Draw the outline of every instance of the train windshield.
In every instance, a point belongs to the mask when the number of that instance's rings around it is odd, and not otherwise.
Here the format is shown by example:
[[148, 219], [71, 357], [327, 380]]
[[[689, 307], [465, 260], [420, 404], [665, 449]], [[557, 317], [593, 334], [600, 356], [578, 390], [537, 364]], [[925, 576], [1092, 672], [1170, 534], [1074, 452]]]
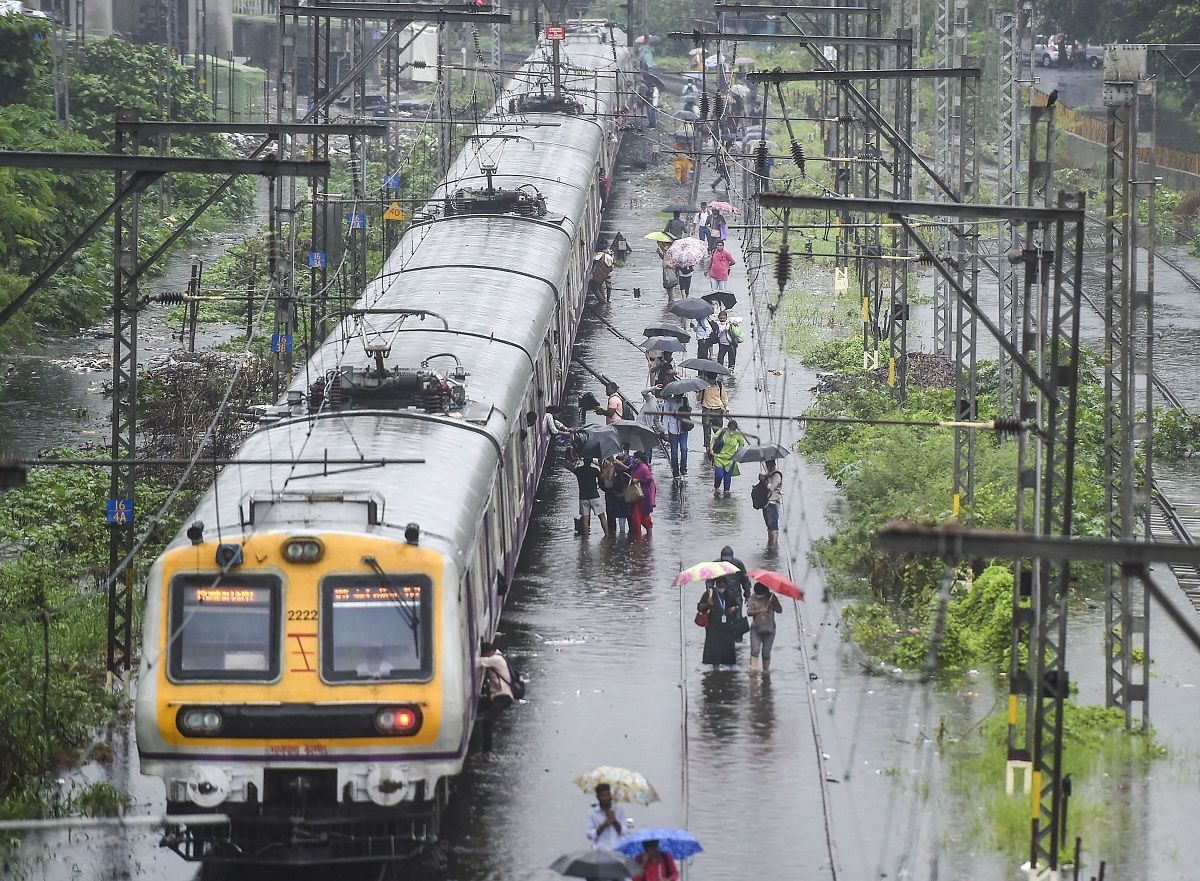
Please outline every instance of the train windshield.
[[428, 578], [409, 575], [331, 577], [322, 584], [322, 674], [327, 681], [350, 682], [368, 682], [374, 680], [422, 680], [428, 678], [432, 667], [431, 625], [431, 583]]
[[178, 579], [173, 588], [171, 643], [169, 654], [171, 675], [176, 679], [269, 680], [278, 676], [278, 625], [279, 588], [277, 579], [230, 579], [215, 576]]

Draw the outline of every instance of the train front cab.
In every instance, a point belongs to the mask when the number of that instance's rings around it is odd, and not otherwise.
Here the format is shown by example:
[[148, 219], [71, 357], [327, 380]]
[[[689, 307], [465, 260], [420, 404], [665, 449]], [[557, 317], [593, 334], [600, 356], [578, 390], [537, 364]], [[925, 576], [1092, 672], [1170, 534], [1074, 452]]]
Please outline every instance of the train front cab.
[[137, 704], [137, 732], [143, 772], [163, 778], [170, 815], [222, 814], [230, 824], [178, 824], [165, 841], [188, 860], [298, 863], [344, 861], [403, 855], [414, 843], [436, 838], [449, 778], [461, 772], [472, 670], [463, 625], [466, 618], [459, 589], [442, 590], [460, 581], [441, 553], [409, 543], [358, 534], [288, 533], [252, 534], [240, 545], [241, 562], [221, 574], [216, 541], [170, 549], [153, 567], [147, 599], [145, 648]]

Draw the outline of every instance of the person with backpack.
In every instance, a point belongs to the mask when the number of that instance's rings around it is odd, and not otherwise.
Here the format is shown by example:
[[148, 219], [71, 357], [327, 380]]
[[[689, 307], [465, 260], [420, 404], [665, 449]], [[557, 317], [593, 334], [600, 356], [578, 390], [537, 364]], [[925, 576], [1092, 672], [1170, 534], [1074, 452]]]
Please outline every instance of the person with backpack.
[[679, 881], [680, 877], [679, 870], [672, 856], [659, 848], [659, 841], [652, 839], [645, 839], [643, 843], [643, 852], [637, 855], [634, 859], [643, 868], [642, 872], [634, 876], [633, 881]]
[[756, 672], [759, 666], [760, 656], [763, 677], [769, 676], [771, 651], [776, 632], [775, 614], [782, 613], [783, 609], [777, 597], [769, 591], [765, 585], [758, 583], [754, 587], [746, 606], [746, 616], [751, 619], [750, 638], [751, 657], [750, 664], [750, 673]]
[[604, 408], [597, 407], [595, 411], [597, 415], [604, 416], [608, 425], [621, 420], [625, 417], [625, 398], [621, 395], [618, 384], [609, 380], [606, 385], [607, 402]]
[[696, 323], [695, 331], [697, 342], [697, 359], [708, 359], [713, 346], [718, 344], [718, 333], [715, 320], [710, 316], [699, 319]]
[[731, 319], [726, 311], [722, 310], [714, 323], [716, 331], [718, 350], [717, 360], [719, 364], [726, 365], [732, 372], [736, 365], [737, 346], [744, 340], [745, 336], [739, 325], [739, 319]]
[[492, 642], [482, 641], [480, 645], [480, 656], [477, 660], [477, 666], [483, 675], [483, 691], [478, 704], [478, 715], [481, 731], [481, 759], [489, 763], [492, 757], [494, 726], [498, 717], [525, 693], [524, 683], [515, 672], [504, 656]]
[[764, 468], [751, 492], [752, 506], [757, 510], [761, 510], [767, 530], [768, 542], [767, 548], [773, 550], [778, 549], [778, 537], [783, 478], [781, 473], [776, 469], [774, 459], [764, 463]]
[[720, 428], [712, 434], [712, 448], [714, 471], [714, 498], [720, 498], [723, 485], [725, 499], [729, 498], [732, 478], [741, 472], [734, 458], [737, 452], [747, 444], [747, 440], [738, 427], [736, 420], [730, 419], [726, 428]]

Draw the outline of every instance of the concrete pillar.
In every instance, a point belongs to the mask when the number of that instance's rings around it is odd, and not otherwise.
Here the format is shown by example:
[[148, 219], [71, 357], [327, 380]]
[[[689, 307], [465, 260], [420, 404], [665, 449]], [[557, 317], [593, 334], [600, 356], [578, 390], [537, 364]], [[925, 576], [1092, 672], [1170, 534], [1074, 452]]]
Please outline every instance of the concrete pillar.
[[233, 21], [232, 0], [206, 0], [207, 14], [207, 44], [209, 53], [223, 59], [233, 48]]
[[87, 36], [104, 37], [112, 36], [113, 31], [113, 21], [114, 17], [113, 0], [83, 0], [83, 13], [84, 31]]

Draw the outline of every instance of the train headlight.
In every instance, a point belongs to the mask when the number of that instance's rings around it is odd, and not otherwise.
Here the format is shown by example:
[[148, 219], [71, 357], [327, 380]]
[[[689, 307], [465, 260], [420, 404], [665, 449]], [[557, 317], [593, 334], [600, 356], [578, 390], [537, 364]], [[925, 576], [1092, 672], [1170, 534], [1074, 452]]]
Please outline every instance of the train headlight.
[[283, 556], [288, 563], [314, 563], [320, 560], [323, 555], [323, 545], [320, 540], [310, 537], [291, 538], [283, 544]]
[[387, 735], [409, 736], [415, 734], [420, 728], [423, 720], [421, 712], [417, 707], [407, 706], [400, 707], [387, 707], [379, 709], [375, 716], [375, 726], [380, 733]]
[[221, 732], [224, 720], [219, 710], [209, 707], [185, 707], [177, 714], [177, 725], [182, 733], [189, 736], [214, 736]]

